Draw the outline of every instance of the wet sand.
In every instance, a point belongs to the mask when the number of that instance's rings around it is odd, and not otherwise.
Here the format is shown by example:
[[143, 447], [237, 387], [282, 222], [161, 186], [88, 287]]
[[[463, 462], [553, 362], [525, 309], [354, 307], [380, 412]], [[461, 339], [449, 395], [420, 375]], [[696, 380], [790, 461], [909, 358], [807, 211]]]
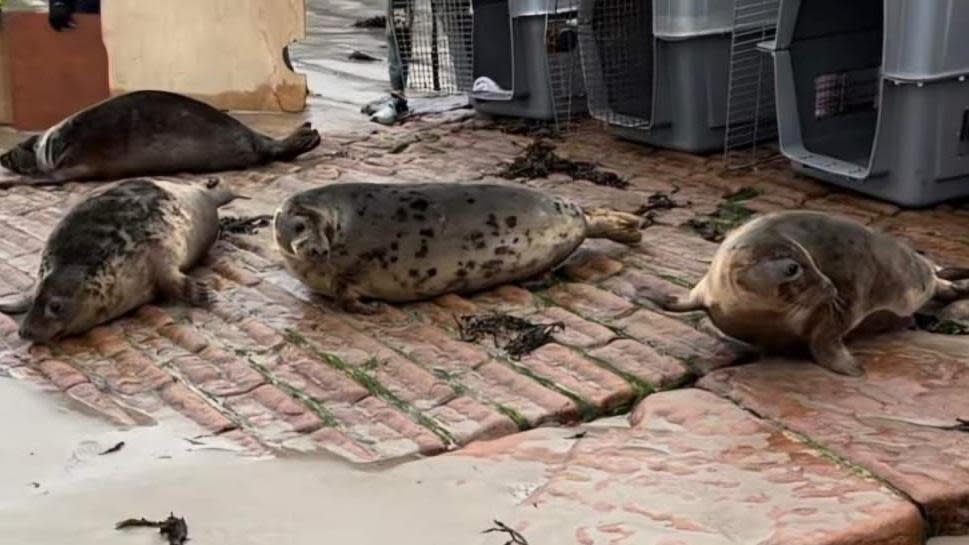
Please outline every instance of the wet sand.
[[[333, 544], [352, 545], [382, 544], [493, 543], [479, 533], [495, 518], [505, 517], [529, 492], [543, 482], [542, 464], [487, 461], [450, 455], [418, 461], [379, 471], [371, 471], [324, 459], [253, 459], [231, 452], [230, 446], [204, 437], [205, 446], [193, 445], [183, 438], [199, 435], [200, 430], [175, 417], [155, 427], [123, 431], [59, 405], [59, 398], [30, 390], [23, 382], [0, 378], [0, 414], [6, 415], [0, 460], [0, 545], [62, 545], [68, 543], [91, 545], [136, 545], [162, 542], [153, 529], [113, 530], [114, 523], [130, 517], [165, 518], [171, 510], [188, 520], [191, 542], [203, 545]], [[115, 454], [100, 456], [100, 452], [123, 440], [127, 445]]]

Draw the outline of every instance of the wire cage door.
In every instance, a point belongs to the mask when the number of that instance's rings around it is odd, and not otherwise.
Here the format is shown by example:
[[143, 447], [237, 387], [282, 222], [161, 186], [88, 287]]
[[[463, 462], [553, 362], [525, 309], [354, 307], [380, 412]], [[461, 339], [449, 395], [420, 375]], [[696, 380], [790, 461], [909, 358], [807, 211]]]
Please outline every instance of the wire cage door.
[[655, 88], [655, 66], [652, 11], [652, 0], [582, 0], [579, 12], [579, 40], [590, 114], [594, 118], [614, 126], [647, 130], [652, 126]]
[[444, 96], [469, 92], [472, 85], [473, 50], [472, 45], [473, 17], [471, 0], [392, 0], [392, 34], [399, 52], [406, 88], [419, 94]]
[[[578, 13], [570, 9], [564, 12], [564, 0], [547, 0], [552, 5], [546, 17], [546, 50], [548, 57], [548, 77], [553, 99], [555, 115], [555, 128], [561, 132], [569, 130], [573, 121], [587, 112], [587, 90], [582, 69], [579, 41], [579, 22]], [[569, 7], [574, 6], [574, 2], [570, 2]]]
[[729, 169], [745, 168], [777, 156], [777, 117], [775, 99], [773, 60], [770, 55], [758, 49], [758, 44], [772, 40], [776, 37], [780, 0], [735, 0], [734, 13], [734, 27], [731, 47], [726, 130], [724, 146], [724, 158]]

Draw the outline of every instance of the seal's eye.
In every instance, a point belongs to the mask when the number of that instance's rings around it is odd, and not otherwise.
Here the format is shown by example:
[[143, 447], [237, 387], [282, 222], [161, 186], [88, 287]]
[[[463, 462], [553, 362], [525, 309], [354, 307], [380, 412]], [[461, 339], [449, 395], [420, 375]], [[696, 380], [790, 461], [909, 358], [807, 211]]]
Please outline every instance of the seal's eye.
[[800, 266], [796, 263], [789, 263], [784, 270], [784, 272], [786, 277], [791, 278], [797, 275], [800, 271]]
[[215, 188], [216, 187], [220, 184], [220, 179], [215, 177], [212, 177], [207, 179], [206, 184], [206, 188], [211, 189]]
[[63, 309], [63, 305], [58, 301], [52, 301], [47, 304], [47, 309], [50, 314], [56, 316], [60, 314]]
[[306, 229], [306, 224], [302, 221], [297, 221], [293, 227], [293, 229], [294, 233], [298, 235], [303, 233]]

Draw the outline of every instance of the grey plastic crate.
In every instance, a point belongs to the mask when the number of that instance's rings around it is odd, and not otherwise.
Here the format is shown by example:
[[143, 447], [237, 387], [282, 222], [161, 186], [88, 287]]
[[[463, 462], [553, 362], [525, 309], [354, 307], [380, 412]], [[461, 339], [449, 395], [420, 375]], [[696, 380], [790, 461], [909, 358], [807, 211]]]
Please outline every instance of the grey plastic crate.
[[954, 198], [969, 196], [969, 46], [969, 1], [957, 0], [782, 0], [775, 40], [762, 46], [773, 54], [780, 143], [782, 153], [804, 174], [905, 206], [925, 206]]
[[620, 137], [652, 145], [698, 153], [717, 151], [723, 149], [726, 123], [733, 11], [733, 0], [580, 0], [580, 43], [591, 114], [609, 125], [612, 132]]
[[577, 29], [577, 0], [473, 0], [473, 79], [490, 78], [501, 91], [495, 92], [482, 92], [472, 89], [470, 95], [473, 106], [478, 111], [494, 115], [553, 121], [563, 128], [575, 115], [584, 113], [587, 108], [576, 37]]

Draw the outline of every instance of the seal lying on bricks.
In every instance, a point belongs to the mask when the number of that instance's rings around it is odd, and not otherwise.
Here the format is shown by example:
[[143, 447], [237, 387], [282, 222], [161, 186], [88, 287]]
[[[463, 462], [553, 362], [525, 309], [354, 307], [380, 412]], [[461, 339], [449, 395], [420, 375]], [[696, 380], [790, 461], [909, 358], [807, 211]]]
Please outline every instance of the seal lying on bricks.
[[969, 295], [969, 286], [951, 281], [969, 277], [969, 270], [941, 268], [913, 250], [885, 234], [876, 232], [857, 222], [816, 212], [793, 211], [770, 214], [747, 223], [730, 234], [720, 246], [707, 273], [685, 299], [670, 298], [656, 301], [661, 307], [674, 312], [705, 310], [718, 328], [728, 335], [770, 350], [783, 350], [806, 345], [817, 363], [837, 373], [856, 376], [863, 375], [863, 369], [844, 345], [844, 337], [870, 319], [874, 322], [886, 316], [909, 317], [931, 300], [952, 300]]
[[471, 292], [506, 283], [524, 280], [546, 272], [566, 259], [586, 238], [605, 238], [628, 244], [640, 242], [642, 219], [634, 215], [602, 210], [584, 211], [573, 203], [523, 187], [481, 184], [378, 184], [352, 183], [331, 185], [299, 193], [285, 200], [273, 218], [275, 239], [289, 271], [313, 291], [336, 299], [347, 311], [372, 312], [377, 308], [360, 300], [366, 298], [396, 303], [424, 299], [447, 293]]
[[139, 179], [122, 182], [88, 198], [70, 211], [55, 227], [43, 252], [36, 291], [34, 296], [0, 306], [4, 313], [27, 313], [20, 330], [21, 337], [41, 344], [64, 336], [81, 333], [120, 316], [154, 299], [160, 294], [195, 305], [206, 305], [212, 301], [212, 292], [203, 282], [186, 276], [185, 272], [202, 258], [216, 240], [219, 232], [218, 208], [240, 197], [215, 179], [193, 184], [154, 180]]
[[204, 103], [181, 95], [158, 91], [139, 91], [110, 99], [75, 114], [40, 135], [30, 137], [0, 157], [1, 166], [20, 174], [38, 178], [39, 184], [91, 179], [118, 179], [128, 177], [242, 169], [275, 161], [291, 160], [319, 146], [320, 136], [307, 122], [285, 139], [277, 140], [255, 132], [230, 116]]

